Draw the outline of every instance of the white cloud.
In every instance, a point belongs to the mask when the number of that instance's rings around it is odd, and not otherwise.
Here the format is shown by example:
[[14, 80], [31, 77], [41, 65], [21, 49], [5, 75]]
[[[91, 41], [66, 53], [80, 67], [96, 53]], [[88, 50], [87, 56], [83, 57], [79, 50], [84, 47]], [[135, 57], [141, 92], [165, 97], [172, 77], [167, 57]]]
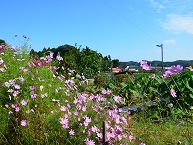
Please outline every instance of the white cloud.
[[158, 1], [150, 0], [149, 0], [152, 7], [156, 8], [156, 12], [159, 13], [163, 10], [162, 9], [166, 8], [162, 5], [163, 4], [156, 2]]
[[187, 1], [181, 0], [177, 0], [173, 1], [169, 0], [147, 0], [152, 8], [158, 13], [160, 13], [164, 12], [164, 10], [174, 9], [178, 11], [179, 12], [183, 11], [185, 9], [190, 5], [192, 4], [193, 0], [185, 0]]
[[193, 34], [193, 17], [189, 16], [185, 16], [173, 14], [169, 14], [165, 17], [167, 17], [165, 21], [160, 23], [163, 27], [164, 28], [168, 30], [169, 30], [179, 33], [177, 32], [182, 32], [184, 31], [188, 33]]
[[164, 40], [163, 43], [166, 44], [172, 44], [176, 42], [174, 39], [170, 39], [168, 40]]

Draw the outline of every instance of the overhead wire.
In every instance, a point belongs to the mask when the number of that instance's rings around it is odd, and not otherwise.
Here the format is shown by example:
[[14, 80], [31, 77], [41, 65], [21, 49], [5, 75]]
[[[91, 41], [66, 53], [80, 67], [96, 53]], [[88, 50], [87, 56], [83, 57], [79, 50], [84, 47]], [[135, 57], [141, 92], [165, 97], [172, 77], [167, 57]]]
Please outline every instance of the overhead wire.
[[[153, 37], [144, 31], [132, 22], [128, 20], [128, 19], [113, 8], [103, 0], [101, 0], [103, 3], [113, 11], [118, 14], [118, 15], [124, 19], [136, 28], [146, 35], [153, 40], [158, 43], [161, 43], [158, 41]], [[173, 53], [178, 55], [178, 56], [180, 55], [175, 52], [164, 46], [163, 42], [160, 44], [163, 44], [164, 48], [165, 49], [166, 49], [172, 52]]]

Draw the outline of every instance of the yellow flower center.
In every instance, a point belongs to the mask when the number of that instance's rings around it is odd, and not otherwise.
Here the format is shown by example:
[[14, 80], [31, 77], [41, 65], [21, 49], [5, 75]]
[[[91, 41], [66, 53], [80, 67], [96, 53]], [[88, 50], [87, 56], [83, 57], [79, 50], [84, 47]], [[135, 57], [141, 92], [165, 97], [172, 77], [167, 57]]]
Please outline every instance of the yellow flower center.
[[174, 71], [175, 72], [177, 72], [176, 68]]

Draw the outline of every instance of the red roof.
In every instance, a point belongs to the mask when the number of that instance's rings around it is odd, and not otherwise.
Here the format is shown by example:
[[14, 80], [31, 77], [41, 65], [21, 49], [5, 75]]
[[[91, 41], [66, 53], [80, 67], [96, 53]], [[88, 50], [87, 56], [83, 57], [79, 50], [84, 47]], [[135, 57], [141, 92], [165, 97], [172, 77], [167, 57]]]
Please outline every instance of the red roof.
[[111, 71], [116, 72], [118, 72], [123, 71], [121, 69], [117, 67], [118, 68], [111, 68]]

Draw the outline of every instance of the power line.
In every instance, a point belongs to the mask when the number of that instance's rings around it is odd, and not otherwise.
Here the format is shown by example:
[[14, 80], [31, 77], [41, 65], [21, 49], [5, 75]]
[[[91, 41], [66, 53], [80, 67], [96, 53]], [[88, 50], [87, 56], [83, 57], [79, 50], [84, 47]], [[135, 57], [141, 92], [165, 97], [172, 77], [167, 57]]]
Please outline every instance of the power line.
[[114, 9], [112, 7], [102, 0], [101, 0], [103, 3], [116, 13], [128, 22], [139, 30], [146, 35], [158, 43], [161, 43], [159, 42], [148, 34], [137, 26], [133, 23], [130, 21], [125, 17], [117, 11]]
[[[158, 42], [155, 38], [151, 36], [140, 28], [130, 21], [125, 17], [113, 8], [105, 2], [106, 1], [101, 0], [103, 3], [113, 11], [116, 13], [128, 22], [136, 28], [146, 35], [157, 43], [161, 43], [159, 42]], [[177, 54], [178, 56], [180, 55], [166, 47], [163, 48], [166, 49], [172, 52], [173, 53]]]

